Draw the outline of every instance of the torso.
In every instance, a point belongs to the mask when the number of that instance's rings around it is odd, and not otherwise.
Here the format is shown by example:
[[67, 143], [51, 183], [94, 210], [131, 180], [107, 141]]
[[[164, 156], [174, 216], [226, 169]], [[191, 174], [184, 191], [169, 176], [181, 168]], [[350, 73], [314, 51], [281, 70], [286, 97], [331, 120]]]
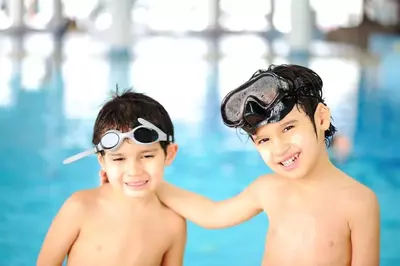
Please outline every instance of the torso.
[[122, 266], [157, 266], [161, 265], [163, 256], [168, 249], [172, 242], [172, 238], [168, 216], [176, 215], [160, 204], [157, 208], [152, 207], [151, 211], [145, 209], [140, 211], [121, 209], [112, 206], [112, 203], [99, 199], [90, 202], [91, 206], [87, 212], [78, 237], [71, 249], [68, 256], [68, 266], [84, 265], [87, 266], [117, 265]]
[[349, 193], [349, 189], [338, 190], [326, 188], [319, 191], [302, 191], [294, 189], [289, 186], [283, 185], [270, 194], [273, 198], [266, 199], [262, 202], [275, 202], [272, 206], [264, 205], [264, 209], [269, 217], [269, 227], [266, 242], [263, 265], [274, 266], [282, 266], [289, 265], [304, 266], [320, 265], [345, 266], [350, 265], [351, 259], [351, 241], [346, 209], [346, 194]]

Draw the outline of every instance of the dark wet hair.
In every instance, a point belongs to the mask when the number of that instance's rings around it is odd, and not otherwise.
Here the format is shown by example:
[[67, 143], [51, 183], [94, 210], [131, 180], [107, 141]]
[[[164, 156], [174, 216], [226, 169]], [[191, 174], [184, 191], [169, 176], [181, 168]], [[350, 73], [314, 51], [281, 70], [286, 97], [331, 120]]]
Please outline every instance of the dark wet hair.
[[[105, 132], [111, 129], [118, 130], [122, 132], [126, 132], [139, 125], [138, 118], [142, 118], [150, 122], [159, 128], [165, 133], [174, 139], [174, 130], [172, 121], [168, 113], [160, 103], [152, 98], [144, 94], [135, 92], [131, 89], [127, 89], [120, 93], [117, 85], [115, 93], [113, 93], [112, 98], [103, 105], [97, 116], [94, 126], [92, 140], [92, 145], [97, 145]], [[160, 144], [165, 153], [167, 147], [170, 142], [166, 141], [161, 141]]]
[[[282, 65], [271, 65], [268, 69], [268, 71], [272, 72], [290, 82], [292, 85], [296, 99], [296, 106], [301, 108], [311, 120], [316, 133], [316, 128], [314, 116], [318, 103], [326, 104], [323, 97], [322, 86], [323, 88], [323, 82], [319, 75], [310, 69], [302, 66], [290, 64], [284, 64]], [[336, 132], [335, 126], [331, 123], [329, 127], [325, 132], [325, 143], [328, 148], [331, 145], [333, 136]]]

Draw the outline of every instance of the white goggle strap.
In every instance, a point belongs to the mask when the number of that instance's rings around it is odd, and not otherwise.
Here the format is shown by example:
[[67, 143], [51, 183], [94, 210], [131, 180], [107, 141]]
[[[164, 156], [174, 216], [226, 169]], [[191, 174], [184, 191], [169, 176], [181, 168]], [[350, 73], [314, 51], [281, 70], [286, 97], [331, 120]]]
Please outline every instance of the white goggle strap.
[[96, 153], [98, 149], [94, 148], [93, 149], [82, 152], [77, 154], [70, 157], [69, 157], [63, 161], [63, 164], [68, 164], [81, 159], [85, 157], [89, 156]]

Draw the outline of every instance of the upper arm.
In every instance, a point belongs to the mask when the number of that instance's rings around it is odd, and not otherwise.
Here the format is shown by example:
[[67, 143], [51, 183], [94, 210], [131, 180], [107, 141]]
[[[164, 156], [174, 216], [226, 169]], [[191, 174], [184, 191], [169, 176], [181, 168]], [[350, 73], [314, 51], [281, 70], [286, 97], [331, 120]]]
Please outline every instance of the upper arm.
[[173, 240], [171, 245], [167, 251], [164, 255], [163, 259], [162, 266], [182, 266], [183, 264], [184, 255], [186, 243], [187, 228], [185, 219], [181, 217], [180, 216], [178, 220], [174, 225], [173, 236]]
[[211, 226], [211, 228], [222, 228], [236, 225], [246, 221], [258, 214], [262, 211], [262, 205], [260, 201], [259, 192], [264, 187], [264, 177], [260, 177], [243, 190], [242, 192], [235, 196], [231, 198], [218, 202], [213, 210], [212, 217], [214, 217], [214, 225], [216, 226]]
[[75, 193], [65, 202], [53, 220], [42, 245], [37, 261], [37, 266], [61, 266], [69, 250], [79, 233], [83, 211], [83, 204], [79, 193]]
[[355, 204], [350, 222], [352, 250], [352, 266], [379, 266], [380, 248], [380, 214], [378, 201], [373, 191], [367, 190], [356, 204]]
[[160, 200], [167, 206], [183, 217], [205, 228], [223, 228], [235, 225], [245, 221], [262, 211], [262, 204], [260, 204], [259, 193], [265, 186], [263, 181], [265, 177], [260, 177], [251, 184], [239, 194], [229, 199], [217, 202], [213, 201], [208, 198], [203, 196], [178, 187], [164, 181], [158, 188], [157, 194]]

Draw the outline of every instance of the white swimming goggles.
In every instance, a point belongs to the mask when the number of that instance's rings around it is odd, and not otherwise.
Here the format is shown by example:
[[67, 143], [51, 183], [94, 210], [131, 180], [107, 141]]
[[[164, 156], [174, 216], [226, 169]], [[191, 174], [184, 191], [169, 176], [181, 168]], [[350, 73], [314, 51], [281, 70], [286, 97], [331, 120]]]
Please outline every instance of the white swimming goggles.
[[132, 130], [128, 132], [123, 133], [117, 130], [110, 130], [105, 133], [102, 137], [99, 143], [93, 149], [82, 152], [72, 156], [68, 158], [63, 161], [64, 164], [68, 164], [81, 159], [90, 155], [106, 150], [110, 151], [114, 151], [118, 149], [126, 138], [130, 139], [134, 141], [139, 144], [146, 145], [161, 141], [167, 141], [172, 142], [173, 140], [172, 136], [169, 136], [160, 129], [151, 123], [141, 118], [137, 118], [140, 125], [136, 127]]

